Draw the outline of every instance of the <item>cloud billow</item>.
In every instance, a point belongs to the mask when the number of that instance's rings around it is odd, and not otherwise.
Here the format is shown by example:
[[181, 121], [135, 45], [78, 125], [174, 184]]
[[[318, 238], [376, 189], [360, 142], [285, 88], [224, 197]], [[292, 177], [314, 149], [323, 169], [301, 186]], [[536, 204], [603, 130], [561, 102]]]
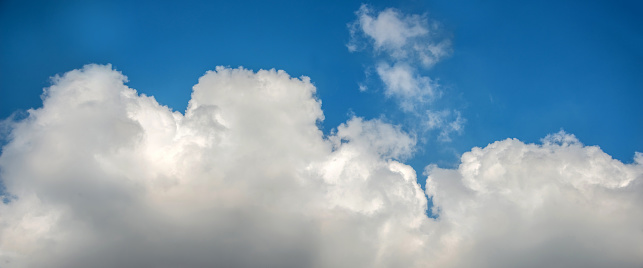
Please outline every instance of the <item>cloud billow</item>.
[[[126, 77], [108, 65], [88, 65], [55, 78], [43, 96], [43, 107], [29, 111], [27, 118], [12, 124], [0, 160], [1, 175], [8, 192], [17, 197], [0, 207], [0, 262], [3, 267], [427, 267], [534, 267], [553, 266], [576, 267], [639, 267], [643, 260], [643, 215], [640, 209], [643, 199], [643, 158], [638, 153], [633, 164], [624, 164], [592, 146], [584, 146], [570, 134], [560, 133], [549, 136], [540, 144], [527, 144], [514, 139], [500, 141], [464, 154], [458, 169], [426, 168], [427, 189], [424, 193], [417, 182], [416, 172], [402, 161], [413, 156], [417, 139], [394, 125], [358, 117], [351, 118], [325, 137], [317, 125], [324, 117], [314, 86], [307, 77], [293, 78], [283, 71], [217, 67], [200, 78], [185, 113], [178, 113], [125, 85]], [[427, 217], [427, 195], [433, 199], [437, 220]]]

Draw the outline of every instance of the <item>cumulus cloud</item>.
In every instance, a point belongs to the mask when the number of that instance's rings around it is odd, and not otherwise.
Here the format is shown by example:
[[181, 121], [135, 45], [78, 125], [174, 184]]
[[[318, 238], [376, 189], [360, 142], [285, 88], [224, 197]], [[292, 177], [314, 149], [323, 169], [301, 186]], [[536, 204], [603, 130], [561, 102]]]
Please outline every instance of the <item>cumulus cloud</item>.
[[394, 160], [410, 157], [415, 140], [395, 127], [377, 120], [352, 119], [338, 127], [335, 134], [325, 139], [316, 124], [323, 119], [320, 101], [315, 98], [315, 88], [306, 77], [296, 79], [281, 71], [253, 71], [219, 67], [200, 78], [184, 115], [157, 103], [153, 97], [142, 95], [124, 85], [125, 76], [107, 66], [89, 65], [53, 79], [53, 85], [45, 91], [43, 108], [30, 110], [28, 118], [14, 124], [0, 160], [2, 179], [15, 200], [0, 207], [0, 257], [4, 267], [377, 267], [412, 261], [413, 247], [401, 246], [417, 238], [412, 234], [424, 217], [426, 201], [412, 168]]
[[[423, 125], [430, 124], [423, 115], [426, 111], [430, 110], [431, 103], [443, 94], [437, 81], [423, 74], [422, 70], [430, 68], [445, 57], [451, 54], [451, 43], [449, 39], [445, 38], [441, 28], [437, 22], [429, 21], [426, 15], [405, 14], [396, 9], [390, 8], [377, 12], [367, 5], [362, 5], [359, 10], [355, 12], [357, 19], [348, 25], [350, 36], [350, 40], [347, 46], [350, 52], [372, 49], [373, 55], [377, 62], [375, 69], [384, 87], [385, 96], [396, 100], [403, 111], [421, 121]], [[442, 141], [449, 141], [452, 133], [461, 133], [465, 120], [461, 120], [439, 125], [444, 127], [441, 131], [438, 139]], [[449, 128], [456, 124], [459, 128], [457, 132]], [[364, 91], [361, 86], [359, 91]]]
[[433, 198], [437, 220], [427, 217], [427, 197], [418, 184], [415, 170], [402, 162], [412, 156], [416, 145], [415, 137], [386, 122], [353, 117], [325, 137], [317, 125], [324, 116], [313, 85], [307, 77], [293, 78], [283, 71], [216, 68], [199, 79], [185, 114], [175, 112], [125, 85], [126, 77], [109, 66], [89, 65], [53, 79], [53, 85], [44, 92], [42, 108], [30, 110], [26, 119], [10, 124], [9, 139], [0, 156], [0, 175], [13, 200], [0, 206], [0, 262], [3, 267], [399, 267], [561, 267], [639, 267], [643, 262], [642, 200], [643, 158], [639, 153], [632, 164], [624, 164], [608, 156], [597, 147], [584, 146], [571, 135], [560, 133], [547, 137], [540, 146], [507, 139], [464, 154], [459, 169], [449, 170], [429, 165], [426, 194]]
[[626, 164], [614, 159], [595, 146], [584, 146], [572, 135], [562, 132], [546, 137], [541, 145], [524, 143], [514, 139], [495, 142], [484, 148], [475, 148], [463, 155], [461, 165], [455, 170], [441, 169], [431, 165], [427, 169], [427, 194], [433, 198], [435, 213], [439, 214], [440, 231], [446, 251], [444, 257], [445, 267], [640, 267], [643, 263], [643, 183], [643, 155], [637, 153], [633, 164]]

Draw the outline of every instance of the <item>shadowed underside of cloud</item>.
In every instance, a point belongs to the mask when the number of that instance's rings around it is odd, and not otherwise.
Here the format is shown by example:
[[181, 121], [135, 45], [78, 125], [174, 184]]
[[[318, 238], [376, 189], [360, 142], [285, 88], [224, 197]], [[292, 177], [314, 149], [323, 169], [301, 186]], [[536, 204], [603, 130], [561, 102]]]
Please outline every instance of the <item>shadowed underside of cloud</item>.
[[[109, 66], [89, 65], [55, 78], [43, 97], [43, 108], [30, 110], [27, 118], [9, 125], [10, 138], [0, 157], [1, 179], [15, 199], [0, 206], [0, 262], [2, 267], [446, 267], [640, 267], [643, 262], [643, 157], [638, 153], [633, 164], [623, 164], [595, 147], [582, 145], [572, 135], [560, 133], [549, 136], [539, 145], [508, 139], [464, 154], [459, 169], [450, 170], [428, 165], [426, 194], [418, 185], [415, 170], [399, 161], [412, 157], [416, 139], [391, 123], [354, 117], [325, 137], [316, 124], [324, 118], [314, 87], [306, 76], [296, 80], [283, 71], [218, 68], [205, 74], [194, 88], [187, 111], [183, 115], [124, 85], [126, 77]], [[438, 219], [427, 218], [427, 195], [433, 198]]]

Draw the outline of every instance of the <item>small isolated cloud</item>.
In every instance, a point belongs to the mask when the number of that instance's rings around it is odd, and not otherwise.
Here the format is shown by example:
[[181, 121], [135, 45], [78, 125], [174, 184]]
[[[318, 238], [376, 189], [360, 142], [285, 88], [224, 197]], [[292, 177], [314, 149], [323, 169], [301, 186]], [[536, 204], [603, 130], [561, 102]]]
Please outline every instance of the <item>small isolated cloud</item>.
[[426, 15], [404, 14], [397, 9], [389, 8], [377, 13], [369, 5], [362, 5], [359, 10], [355, 12], [357, 19], [348, 25], [351, 38], [347, 46], [352, 52], [372, 47], [376, 54], [381, 54], [394, 60], [403, 60], [422, 63], [424, 67], [430, 67], [444, 57], [450, 55], [450, 41], [446, 39], [440, 39], [441, 30], [439, 24], [429, 21]]
[[417, 74], [415, 69], [406, 63], [398, 63], [393, 66], [381, 61], [376, 70], [378, 74], [385, 85], [385, 95], [391, 97], [396, 97], [400, 99], [401, 108], [406, 111], [414, 111], [416, 108], [418, 103], [422, 103], [434, 98], [438, 93], [436, 89], [437, 86], [430, 78], [423, 76]]
[[[26, 119], [10, 124], [9, 139], [0, 156], [0, 175], [9, 193], [16, 197], [0, 206], [0, 263], [7, 268], [42, 267], [495, 267], [640, 267], [643, 262], [643, 180], [643, 155], [637, 154], [633, 164], [623, 164], [593, 146], [583, 146], [574, 136], [561, 132], [546, 137], [540, 145], [508, 139], [466, 152], [457, 170], [427, 166], [427, 195], [433, 198], [435, 219], [427, 217], [427, 197], [418, 184], [415, 170], [399, 161], [412, 156], [417, 139], [385, 121], [353, 117], [325, 138], [317, 124], [324, 117], [312, 83], [305, 77], [293, 78], [283, 71], [217, 68], [201, 77], [194, 89], [185, 116], [124, 85], [126, 76], [108, 66], [90, 65], [55, 78], [43, 97], [43, 107], [29, 111]], [[434, 128], [456, 115], [445, 111], [428, 114]]]
[[438, 139], [446, 142], [451, 140], [451, 136], [454, 132], [460, 134], [463, 130], [466, 120], [462, 118], [459, 111], [455, 110], [452, 111], [448, 110], [444, 110], [438, 111], [426, 110], [426, 118], [424, 121], [425, 124], [424, 127], [429, 130], [437, 129], [441, 131], [440, 132]]
[[[430, 68], [445, 57], [451, 54], [451, 41], [443, 36], [441, 28], [437, 22], [428, 21], [427, 15], [405, 14], [398, 10], [390, 8], [377, 12], [367, 5], [362, 5], [356, 13], [357, 19], [348, 25], [351, 38], [347, 46], [351, 52], [367, 49], [372, 49], [374, 59], [377, 61], [376, 72], [384, 86], [384, 92], [385, 96], [396, 100], [402, 110], [418, 120], [423, 121], [425, 112], [431, 113], [432, 102], [437, 99], [443, 94], [439, 84], [428, 76], [423, 74], [423, 70]], [[449, 134], [454, 133], [461, 133], [466, 120], [460, 117], [460, 112], [456, 111], [459, 119], [450, 124], [443, 123], [429, 129], [440, 129], [441, 132], [438, 139], [442, 141], [450, 141]], [[424, 126], [432, 122], [422, 122]]]
[[360, 92], [364, 92], [368, 90], [368, 86], [362, 83], [358, 83], [358, 88]]

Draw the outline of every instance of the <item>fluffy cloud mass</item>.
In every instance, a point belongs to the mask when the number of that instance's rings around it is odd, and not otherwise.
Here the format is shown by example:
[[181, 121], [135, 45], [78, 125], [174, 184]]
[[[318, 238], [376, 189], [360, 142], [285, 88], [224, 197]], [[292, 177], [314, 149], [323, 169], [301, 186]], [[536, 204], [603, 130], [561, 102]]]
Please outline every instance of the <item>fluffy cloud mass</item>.
[[427, 166], [427, 193], [432, 196], [435, 205], [434, 212], [439, 214], [441, 239], [449, 249], [445, 262], [448, 267], [640, 267], [643, 263], [643, 156], [637, 152], [634, 164], [626, 165], [606, 154], [594, 146], [584, 146], [572, 135], [562, 132], [545, 137], [542, 145], [526, 144], [514, 139], [495, 142], [484, 148], [475, 148], [461, 157], [462, 162], [457, 170], [446, 170], [431, 166]]
[[[0, 174], [12, 201], [0, 204], [0, 262], [3, 267], [451, 267], [640, 267], [643, 262], [643, 156], [637, 155], [633, 164], [622, 164], [597, 148], [583, 145], [570, 135], [562, 133], [549, 136], [540, 146], [507, 139], [464, 154], [459, 169], [452, 170], [429, 166], [426, 193], [419, 187], [414, 169], [400, 162], [412, 156], [416, 138], [385, 122], [354, 117], [325, 136], [317, 125], [324, 118], [315, 88], [307, 77], [292, 78], [283, 71], [218, 68], [202, 76], [183, 115], [124, 85], [126, 77], [109, 66], [90, 65], [55, 78], [43, 97], [43, 108], [30, 110], [27, 118], [9, 125], [9, 139], [0, 156]], [[427, 217], [427, 195], [433, 199], [436, 219]]]

